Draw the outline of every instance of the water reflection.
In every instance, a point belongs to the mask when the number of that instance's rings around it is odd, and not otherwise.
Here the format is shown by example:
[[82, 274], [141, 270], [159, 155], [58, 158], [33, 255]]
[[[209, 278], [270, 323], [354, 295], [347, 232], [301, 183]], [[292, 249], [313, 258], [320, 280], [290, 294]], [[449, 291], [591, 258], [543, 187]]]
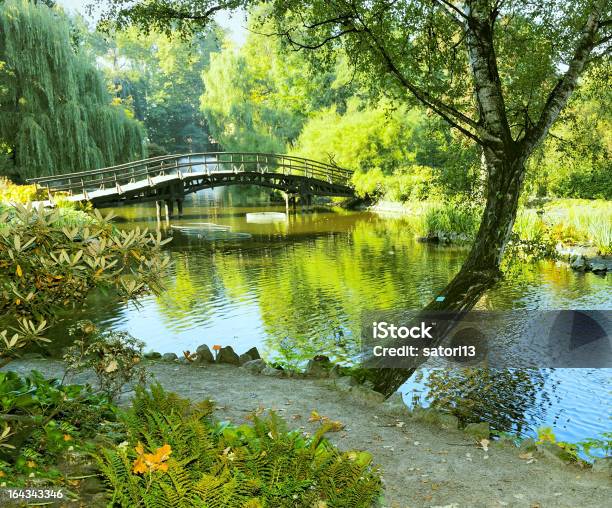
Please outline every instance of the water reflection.
[[[171, 224], [188, 227], [203, 222], [218, 224], [238, 233], [248, 233], [250, 237], [212, 240], [177, 229], [166, 231], [175, 237], [169, 247], [174, 263], [166, 282], [168, 289], [162, 296], [144, 298], [139, 307], [119, 305], [110, 298], [94, 296], [83, 311], [69, 319], [90, 318], [99, 324], [126, 330], [147, 342], [149, 347], [161, 352], [193, 350], [201, 343], [230, 344], [240, 353], [255, 345], [268, 357], [296, 367], [316, 354], [325, 354], [337, 361], [349, 363], [359, 349], [361, 316], [366, 311], [400, 308], [418, 309], [429, 302], [457, 273], [467, 252], [465, 248], [416, 243], [409, 219], [381, 218], [371, 213], [323, 212], [293, 216], [287, 221], [262, 223], [246, 221], [246, 213], [261, 211], [284, 211], [284, 207], [252, 206], [239, 208], [227, 206], [230, 198], [234, 204], [243, 198], [234, 194], [216, 195], [209, 192], [198, 194], [185, 204], [185, 217]], [[475, 309], [610, 309], [609, 279], [591, 274], [577, 274], [552, 262], [516, 266], [511, 276], [479, 300]], [[601, 385], [609, 381], [609, 371], [585, 371], [571, 376], [571, 382], [580, 389], [564, 391], [572, 396], [565, 402], [550, 402], [554, 386], [549, 379], [569, 380], [554, 373], [533, 378], [533, 387], [527, 390], [529, 402], [507, 414], [514, 418], [521, 411], [528, 426], [568, 415], [567, 433], [584, 437], [595, 435], [609, 427], [609, 422], [592, 414], [573, 412], [572, 407], [588, 406], [593, 399], [610, 405], [611, 397]], [[142, 205], [113, 210], [122, 218], [121, 227], [156, 227], [154, 206]], [[257, 197], [268, 205], [270, 195], [252, 190], [244, 201], [251, 202]], [[498, 396], [512, 399], [501, 382]], [[410, 380], [401, 390], [417, 389], [414, 380]]]

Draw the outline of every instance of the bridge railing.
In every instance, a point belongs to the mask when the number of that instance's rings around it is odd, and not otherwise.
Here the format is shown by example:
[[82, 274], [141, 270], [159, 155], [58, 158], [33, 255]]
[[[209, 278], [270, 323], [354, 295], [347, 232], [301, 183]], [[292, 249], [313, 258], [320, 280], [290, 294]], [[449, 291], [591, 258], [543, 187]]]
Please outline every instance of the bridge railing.
[[333, 165], [295, 156], [250, 152], [206, 152], [165, 156], [161, 156], [99, 169], [29, 179], [29, 183], [35, 183], [51, 191], [62, 191], [72, 194], [84, 194], [91, 191], [119, 187], [145, 180], [153, 184], [156, 178], [166, 176], [184, 176], [196, 174], [206, 174], [228, 172], [237, 172], [278, 173], [288, 175], [295, 175], [324, 181], [334, 185], [348, 186], [352, 175], [351, 171]]

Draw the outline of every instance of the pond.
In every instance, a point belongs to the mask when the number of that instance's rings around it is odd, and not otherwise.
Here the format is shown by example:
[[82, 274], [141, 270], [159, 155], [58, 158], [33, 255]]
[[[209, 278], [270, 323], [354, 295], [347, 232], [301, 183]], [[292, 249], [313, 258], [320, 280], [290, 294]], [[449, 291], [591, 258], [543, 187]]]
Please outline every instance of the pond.
[[[465, 247], [448, 247], [416, 242], [408, 218], [387, 218], [368, 212], [350, 212], [319, 209], [313, 213], [291, 215], [289, 220], [279, 220], [278, 213], [262, 220], [246, 214], [260, 212], [284, 212], [284, 207], [271, 206], [260, 192], [230, 193], [217, 189], [196, 194], [186, 199], [183, 218], [171, 220], [172, 227], [163, 230], [174, 237], [168, 247], [174, 263], [166, 281], [167, 291], [159, 297], [150, 296], [141, 300], [139, 306], [120, 304], [108, 298], [92, 297], [80, 313], [69, 320], [86, 318], [104, 326], [127, 331], [146, 342], [148, 349], [163, 352], [194, 351], [200, 343], [230, 345], [240, 354], [255, 345], [266, 359], [297, 367], [316, 354], [326, 354], [336, 361], [349, 363], [359, 349], [361, 314], [370, 310], [419, 309], [453, 278], [467, 252]], [[532, 435], [538, 426], [553, 426], [558, 439], [574, 442], [610, 430], [610, 418], [612, 369], [541, 369], [523, 377], [499, 378], [497, 396], [491, 399], [492, 411], [481, 410], [481, 417], [490, 419], [495, 428], [506, 428], [508, 419], [516, 423], [513, 430]], [[547, 261], [523, 266], [479, 301], [477, 309], [611, 309], [612, 300], [609, 277], [574, 272], [566, 266]], [[113, 209], [123, 227], [156, 227], [153, 203]], [[429, 372], [425, 369], [423, 379], [410, 379], [402, 388], [408, 399], [419, 398], [425, 405], [436, 397], [427, 393], [426, 381]], [[238, 206], [243, 201], [262, 202], [262, 206]]]

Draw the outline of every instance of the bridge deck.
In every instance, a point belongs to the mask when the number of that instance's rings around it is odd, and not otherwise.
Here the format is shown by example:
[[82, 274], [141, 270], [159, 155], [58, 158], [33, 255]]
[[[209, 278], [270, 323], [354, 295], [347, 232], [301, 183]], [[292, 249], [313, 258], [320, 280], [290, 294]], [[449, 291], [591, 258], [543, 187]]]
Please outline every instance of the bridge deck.
[[293, 156], [257, 153], [209, 152], [194, 154], [163, 156], [100, 169], [32, 179], [28, 180], [48, 189], [51, 200], [51, 191], [67, 192], [67, 199], [74, 201], [90, 201], [95, 205], [125, 202], [178, 199], [187, 194], [206, 188], [227, 185], [257, 185], [282, 190], [288, 194], [301, 195], [353, 196], [353, 190], [350, 184], [352, 172], [333, 165]]

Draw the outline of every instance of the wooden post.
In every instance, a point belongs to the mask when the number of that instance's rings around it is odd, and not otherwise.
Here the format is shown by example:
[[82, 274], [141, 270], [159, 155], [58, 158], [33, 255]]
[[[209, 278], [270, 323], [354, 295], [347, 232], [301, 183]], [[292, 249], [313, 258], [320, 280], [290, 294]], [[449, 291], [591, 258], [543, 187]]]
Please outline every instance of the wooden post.
[[176, 200], [177, 205], [178, 213], [179, 218], [183, 216], [183, 200], [184, 199], [180, 198]]
[[168, 199], [166, 200], [165, 201], [165, 210], [166, 222], [169, 224], [171, 218], [173, 213], [173, 203], [172, 199]]
[[289, 215], [289, 194], [285, 192], [284, 195], [285, 200], [286, 214]]
[[156, 209], [156, 217], [158, 226], [160, 225], [161, 221], [161, 201], [157, 200], [155, 201]]

